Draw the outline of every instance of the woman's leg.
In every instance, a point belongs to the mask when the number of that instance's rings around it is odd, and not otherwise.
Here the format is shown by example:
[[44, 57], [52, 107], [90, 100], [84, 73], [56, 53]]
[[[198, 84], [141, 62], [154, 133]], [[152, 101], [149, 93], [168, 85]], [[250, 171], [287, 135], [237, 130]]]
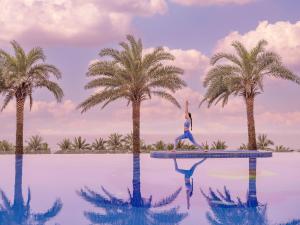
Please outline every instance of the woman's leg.
[[192, 143], [194, 145], [198, 147], [201, 147], [195, 140], [191, 132], [190, 131], [186, 134], [188, 134], [188, 137], [187, 137]]
[[178, 136], [175, 140], [174, 145], [174, 149], [176, 149], [176, 147], [179, 141], [187, 138], [185, 134]]

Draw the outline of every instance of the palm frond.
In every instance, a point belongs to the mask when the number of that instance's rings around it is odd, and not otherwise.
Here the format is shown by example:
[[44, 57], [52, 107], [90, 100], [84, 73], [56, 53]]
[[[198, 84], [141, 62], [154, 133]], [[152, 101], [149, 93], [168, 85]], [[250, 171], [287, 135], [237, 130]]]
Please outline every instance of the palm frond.
[[169, 196], [165, 198], [164, 198], [158, 202], [153, 205], [153, 208], [162, 207], [168, 205], [174, 201], [177, 197], [181, 191], [182, 189], [181, 187], [177, 189], [174, 193]]
[[174, 97], [170, 94], [166, 92], [162, 91], [152, 91], [152, 94], [156, 96], [158, 96], [162, 98], [167, 100], [179, 108], [181, 108], [180, 104], [179, 103], [176, 99], [175, 97]]
[[64, 96], [63, 91], [59, 85], [55, 82], [48, 80], [43, 80], [45, 81], [40, 81], [34, 86], [39, 88], [44, 87], [45, 87], [53, 94], [57, 101], [57, 102], [61, 102], [63, 97]]
[[4, 98], [2, 108], [1, 106], [1, 111], [3, 111], [11, 101], [15, 97], [13, 92], [8, 92]]

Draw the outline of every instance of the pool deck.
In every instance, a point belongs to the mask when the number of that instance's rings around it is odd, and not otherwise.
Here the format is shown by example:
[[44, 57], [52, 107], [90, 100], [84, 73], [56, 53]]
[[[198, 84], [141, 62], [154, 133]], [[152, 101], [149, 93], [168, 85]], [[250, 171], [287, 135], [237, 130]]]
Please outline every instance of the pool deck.
[[205, 152], [202, 150], [194, 150], [186, 151], [188, 150], [183, 150], [181, 151], [179, 150], [174, 152], [168, 151], [152, 151], [149, 155], [153, 158], [263, 158], [272, 157], [272, 152], [259, 150], [258, 151], [252, 150], [211, 150], [207, 152]]

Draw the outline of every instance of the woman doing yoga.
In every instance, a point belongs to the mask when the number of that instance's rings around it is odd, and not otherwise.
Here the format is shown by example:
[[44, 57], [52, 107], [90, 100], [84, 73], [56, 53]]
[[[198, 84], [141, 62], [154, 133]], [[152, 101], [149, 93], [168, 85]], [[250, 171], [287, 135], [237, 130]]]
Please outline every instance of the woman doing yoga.
[[192, 131], [192, 116], [188, 109], [189, 103], [187, 100], [185, 103], [185, 117], [184, 130], [184, 134], [179, 136], [175, 139], [174, 147], [173, 151], [175, 151], [176, 148], [179, 141], [185, 139], [189, 139], [192, 143], [194, 145], [199, 148], [201, 148], [201, 146], [195, 141], [193, 136], [191, 132], [190, 131], [190, 125]]

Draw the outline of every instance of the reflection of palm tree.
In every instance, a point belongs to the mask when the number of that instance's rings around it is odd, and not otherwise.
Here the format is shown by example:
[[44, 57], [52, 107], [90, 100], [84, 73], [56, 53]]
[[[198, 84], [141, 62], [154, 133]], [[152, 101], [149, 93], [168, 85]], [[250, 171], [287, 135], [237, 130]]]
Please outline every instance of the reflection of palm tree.
[[[224, 193], [218, 190], [217, 192], [213, 191], [210, 187], [210, 193], [206, 194], [201, 190], [202, 193], [208, 202], [211, 212], [207, 213], [207, 219], [211, 225], [231, 225], [238, 224], [236, 225], [245, 224], [262, 225], [266, 225], [270, 224], [267, 218], [267, 205], [259, 203], [257, 199], [256, 190], [256, 158], [249, 158], [249, 188], [247, 196], [247, 202], [242, 202], [241, 198], [237, 198], [237, 200], [233, 200], [229, 191], [225, 186], [224, 189]], [[300, 220], [294, 220], [284, 224], [300, 225]]]
[[88, 188], [83, 189], [78, 193], [81, 197], [95, 206], [104, 210], [104, 213], [88, 212], [84, 213], [91, 223], [96, 224], [128, 224], [132, 225], [136, 224], [140, 225], [157, 224], [177, 224], [185, 218], [188, 214], [178, 212], [179, 207], [175, 207], [159, 211], [157, 209], [171, 204], [177, 197], [181, 190], [181, 187], [172, 194], [156, 203], [152, 203], [152, 195], [148, 198], [143, 198], [141, 193], [140, 180], [140, 158], [138, 154], [133, 154], [133, 190], [132, 194], [128, 189], [129, 198], [125, 200], [116, 197], [110, 193], [104, 188], [102, 187], [103, 194], [96, 193]]
[[15, 178], [14, 197], [14, 201], [15, 202], [11, 203], [6, 195], [2, 190], [0, 191], [2, 200], [3, 202], [0, 206], [0, 224], [7, 225], [16, 225], [14, 224], [23, 225], [28, 225], [26, 224], [35, 225], [40, 225], [44, 224], [59, 213], [62, 207], [62, 203], [59, 199], [55, 201], [53, 205], [48, 211], [41, 213], [33, 213], [30, 206], [31, 196], [30, 189], [28, 190], [28, 194], [26, 204], [24, 200], [22, 193], [22, 179], [23, 155], [16, 155], [15, 166]]
[[199, 161], [192, 166], [189, 170], [185, 169], [179, 169], [178, 166], [176, 158], [174, 158], [174, 160], [175, 170], [179, 173], [183, 174], [184, 176], [186, 189], [187, 207], [189, 210], [190, 206], [190, 199], [193, 193], [193, 179], [191, 178], [194, 172], [198, 165], [202, 164], [207, 158], [205, 158]]

